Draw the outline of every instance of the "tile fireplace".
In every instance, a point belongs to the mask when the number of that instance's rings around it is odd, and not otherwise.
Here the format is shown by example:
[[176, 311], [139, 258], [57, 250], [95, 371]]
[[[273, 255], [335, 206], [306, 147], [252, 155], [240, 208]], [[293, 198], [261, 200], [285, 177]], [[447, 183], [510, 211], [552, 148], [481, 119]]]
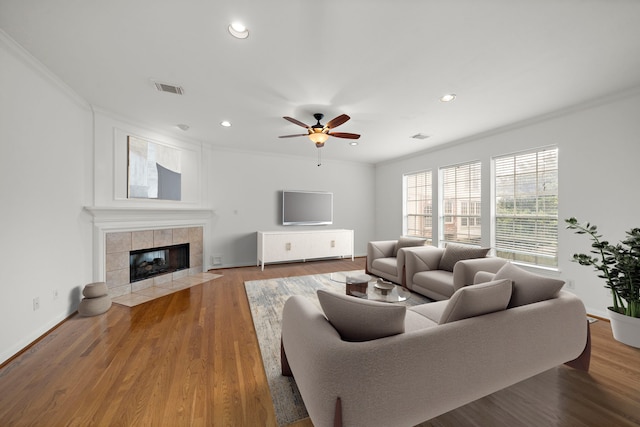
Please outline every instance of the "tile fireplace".
[[106, 281], [111, 297], [116, 297], [198, 273], [203, 272], [203, 227], [183, 227], [177, 228], [146, 230], [137, 230], [121, 232], [110, 232], [105, 234], [105, 250], [106, 258], [105, 265]]

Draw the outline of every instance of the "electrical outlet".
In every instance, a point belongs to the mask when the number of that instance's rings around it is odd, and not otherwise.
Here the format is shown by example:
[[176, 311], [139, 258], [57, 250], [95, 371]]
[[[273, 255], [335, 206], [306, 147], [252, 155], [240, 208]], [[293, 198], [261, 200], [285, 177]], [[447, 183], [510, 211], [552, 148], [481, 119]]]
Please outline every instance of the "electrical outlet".
[[222, 256], [218, 255], [212, 255], [211, 258], [211, 264], [217, 266], [222, 265]]
[[570, 279], [566, 281], [566, 285], [567, 289], [575, 290], [575, 284], [574, 280]]
[[39, 297], [37, 297], [33, 299], [33, 310], [35, 311], [39, 309], [40, 308], [40, 304]]
[[58, 299], [59, 295], [59, 293], [57, 289], [54, 289], [53, 292], [53, 299], [56, 300]]

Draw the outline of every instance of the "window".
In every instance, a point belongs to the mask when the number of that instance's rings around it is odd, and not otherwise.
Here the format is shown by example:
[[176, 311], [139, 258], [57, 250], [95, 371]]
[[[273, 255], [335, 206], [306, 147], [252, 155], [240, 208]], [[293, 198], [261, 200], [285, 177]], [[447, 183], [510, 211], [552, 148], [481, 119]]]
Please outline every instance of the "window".
[[405, 193], [405, 203], [404, 234], [410, 236], [415, 236], [424, 237], [432, 241], [432, 171], [424, 171], [421, 172], [404, 175]]
[[442, 186], [442, 199], [443, 213], [440, 218], [442, 241], [447, 242], [455, 242], [479, 245], [481, 238], [480, 216], [481, 212], [481, 162], [474, 162], [440, 169]]
[[512, 260], [537, 265], [554, 267], [558, 265], [557, 252], [558, 228], [558, 148], [552, 148], [494, 158], [495, 222], [495, 246], [498, 256]]

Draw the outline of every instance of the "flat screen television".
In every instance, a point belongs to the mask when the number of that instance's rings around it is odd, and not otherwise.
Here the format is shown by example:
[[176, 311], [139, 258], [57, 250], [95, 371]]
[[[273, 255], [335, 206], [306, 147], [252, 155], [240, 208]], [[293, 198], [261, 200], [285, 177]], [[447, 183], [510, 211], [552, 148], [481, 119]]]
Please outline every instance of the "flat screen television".
[[329, 192], [309, 191], [294, 191], [284, 190], [282, 193], [282, 225], [324, 225], [333, 223], [333, 193]]

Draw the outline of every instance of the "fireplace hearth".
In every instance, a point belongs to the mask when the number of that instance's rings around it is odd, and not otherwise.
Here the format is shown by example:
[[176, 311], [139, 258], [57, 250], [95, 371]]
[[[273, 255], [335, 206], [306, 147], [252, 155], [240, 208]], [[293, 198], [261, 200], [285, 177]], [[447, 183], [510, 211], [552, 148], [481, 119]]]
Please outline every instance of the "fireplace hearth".
[[131, 283], [146, 279], [163, 274], [171, 273], [189, 268], [189, 243], [169, 246], [154, 248], [131, 251], [129, 256], [130, 266], [130, 281]]

